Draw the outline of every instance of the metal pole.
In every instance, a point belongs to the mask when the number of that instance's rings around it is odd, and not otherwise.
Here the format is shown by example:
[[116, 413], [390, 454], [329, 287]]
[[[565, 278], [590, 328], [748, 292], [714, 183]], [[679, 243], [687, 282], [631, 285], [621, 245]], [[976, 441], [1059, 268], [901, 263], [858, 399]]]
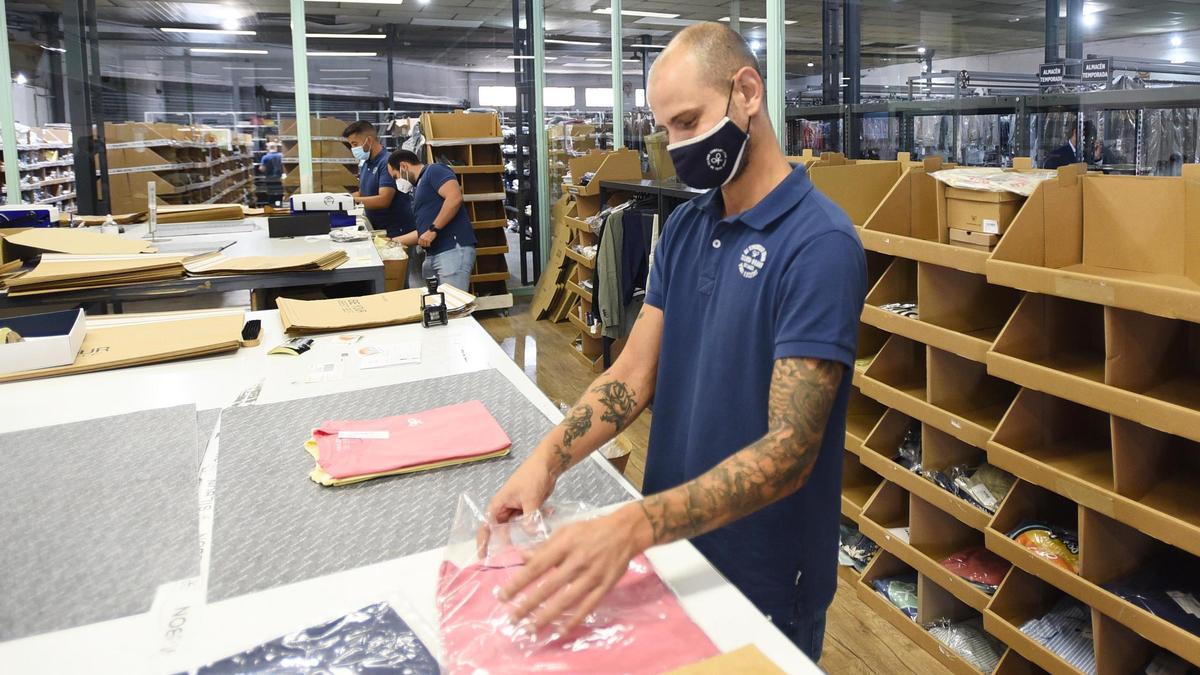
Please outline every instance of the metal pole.
[[622, 37], [623, 23], [621, 14], [622, 10], [622, 0], [611, 0], [611, 44], [612, 58], [613, 130], [613, 149], [619, 149], [625, 146], [623, 118], [624, 114], [623, 84], [623, 42]]
[[544, 100], [545, 79], [545, 13], [544, 0], [530, 0], [533, 12], [533, 22], [528, 26], [532, 39], [534, 90], [533, 94], [534, 112], [530, 124], [530, 131], [536, 135], [537, 187], [537, 226], [540, 230], [538, 257], [543, 268], [548, 260], [552, 229], [550, 211], [549, 162]]
[[785, 103], [786, 87], [786, 48], [784, 38], [784, 0], [767, 0], [766, 6], [767, 22], [766, 32], [767, 64], [767, 96], [768, 116], [772, 122], [777, 139], [781, 146], [786, 145]]
[[88, 69], [87, 65], [88, 55], [83, 0], [67, 0], [64, 4], [64, 45], [66, 52], [68, 114], [72, 132], [77, 212], [82, 215], [98, 215], [96, 170], [93, 160], [94, 136]]
[[[101, 64], [99, 52], [100, 35], [98, 30], [95, 0], [86, 0], [84, 16], [87, 39], [85, 41], [89, 54], [86, 62], [88, 69], [87, 81], [89, 85], [88, 103], [89, 107], [89, 119], [95, 119], [95, 129], [93, 149], [96, 156], [100, 179], [101, 189], [96, 197], [97, 209], [101, 212], [111, 212], [112, 207], [111, 202], [109, 170], [107, 159], [107, 151], [105, 121], [97, 109], [98, 105], [102, 107], [103, 95], [101, 80]], [[75, 180], [78, 187], [78, 172]]]
[[730, 7], [730, 20], [729, 25], [732, 30], [740, 34], [740, 0], [731, 0]]
[[[5, 183], [7, 191], [7, 203], [15, 204], [22, 203], [15, 122], [12, 95], [0, 97], [0, 135], [3, 141], [3, 152], [5, 160]], [[3, 78], [3, 87], [11, 92], [13, 87], [9, 48], [6, 9], [4, 0], [0, 0], [0, 74]]]
[[[650, 50], [646, 48], [640, 49], [642, 60], [643, 90], [644, 92], [644, 107], [648, 107], [648, 77], [650, 66]], [[650, 36], [645, 34], [640, 36], [640, 40], [641, 44], [646, 45], [650, 44], [651, 40]]]
[[1053, 63], [1057, 62], [1059, 58], [1058, 49], [1059, 46], [1058, 39], [1059, 0], [1045, 0], [1045, 46], [1044, 63]]
[[1082, 21], [1084, 0], [1067, 0], [1066, 51], [1066, 59], [1068, 64], [1066, 72], [1069, 77], [1077, 80], [1081, 73], [1081, 63], [1083, 55]]
[[310, 116], [305, 7], [304, 0], [290, 0], [290, 11], [295, 89], [295, 105], [297, 121], [297, 134], [301, 193], [314, 193], [313, 160], [311, 142], [311, 123]]
[[[63, 78], [63, 56], [61, 52], [53, 51], [47, 54], [50, 70], [50, 77], [51, 119], [55, 122], [64, 122], [66, 118], [65, 93]], [[46, 41], [48, 46], [62, 47], [62, 34], [60, 14], [46, 13], [41, 16]]]
[[[394, 24], [387, 24], [386, 29], [386, 54], [387, 76], [387, 104], [386, 109], [390, 110], [394, 104], [395, 98], [394, 73], [394, 49], [396, 38], [396, 28]], [[468, 90], [468, 96], [471, 94]]]
[[[844, 102], [851, 106], [861, 104], [861, 23], [860, 0], [843, 0], [843, 48], [844, 58], [843, 65], [845, 86], [844, 91]], [[847, 157], [858, 157], [861, 151], [862, 125], [862, 115], [852, 114], [849, 119], [850, 123], [846, 131], [847, 141]]]
[[839, 0], [822, 0], [822, 79], [823, 105], [837, 105], [840, 101], [840, 75], [841, 69], [839, 59], [840, 46], [838, 37], [839, 13]]

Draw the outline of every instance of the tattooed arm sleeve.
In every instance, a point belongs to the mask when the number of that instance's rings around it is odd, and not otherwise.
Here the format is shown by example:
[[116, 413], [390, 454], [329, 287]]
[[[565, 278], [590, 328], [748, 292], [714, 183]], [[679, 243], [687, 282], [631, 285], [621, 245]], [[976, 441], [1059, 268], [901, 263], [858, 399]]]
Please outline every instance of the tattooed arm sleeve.
[[628, 427], [647, 406], [652, 398], [657, 367], [663, 319], [661, 310], [647, 305], [638, 318], [628, 343], [615, 364], [588, 387], [576, 405], [568, 411], [562, 423], [547, 436], [537, 450], [546, 461], [553, 476], [558, 477], [574, 464]]
[[650, 525], [653, 544], [663, 544], [709, 532], [769, 505], [795, 492], [805, 483], [817, 458], [830, 412], [844, 371], [842, 363], [800, 358], [777, 359], [773, 370], [768, 417], [768, 431], [763, 437], [697, 478], [667, 491], [644, 498], [641, 506]]

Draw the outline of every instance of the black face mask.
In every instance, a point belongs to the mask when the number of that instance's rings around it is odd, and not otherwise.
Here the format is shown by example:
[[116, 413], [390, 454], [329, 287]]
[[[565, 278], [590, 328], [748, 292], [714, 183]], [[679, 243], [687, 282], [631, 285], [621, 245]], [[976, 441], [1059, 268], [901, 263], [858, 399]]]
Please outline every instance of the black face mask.
[[680, 180], [690, 187], [701, 189], [709, 189], [724, 186], [736, 175], [745, 159], [749, 138], [749, 130], [743, 131], [728, 115], [734, 85], [732, 81], [725, 117], [705, 133], [687, 140], [669, 145], [668, 150]]

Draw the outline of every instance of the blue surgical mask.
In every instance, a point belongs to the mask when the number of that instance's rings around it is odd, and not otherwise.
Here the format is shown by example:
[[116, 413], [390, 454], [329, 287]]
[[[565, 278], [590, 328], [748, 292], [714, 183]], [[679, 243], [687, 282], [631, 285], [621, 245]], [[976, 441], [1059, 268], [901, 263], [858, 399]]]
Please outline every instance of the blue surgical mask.
[[360, 146], [352, 146], [351, 149], [353, 155], [356, 160], [360, 162], [366, 161], [369, 157], [369, 153], [364, 147]]
[[749, 130], [744, 131], [727, 115], [733, 92], [733, 83], [731, 83], [730, 96], [727, 102], [726, 116], [708, 131], [690, 139], [669, 145], [668, 150], [679, 178], [686, 185], [699, 189], [709, 189], [724, 186], [735, 176], [744, 161], [749, 139]]

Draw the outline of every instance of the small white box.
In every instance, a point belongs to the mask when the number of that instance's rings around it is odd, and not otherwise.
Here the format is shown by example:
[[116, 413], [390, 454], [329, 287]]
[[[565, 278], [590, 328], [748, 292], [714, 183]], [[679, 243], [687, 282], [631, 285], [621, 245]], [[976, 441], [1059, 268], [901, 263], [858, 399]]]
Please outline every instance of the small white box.
[[78, 309], [0, 319], [0, 327], [9, 327], [24, 339], [20, 342], [0, 345], [0, 375], [74, 364], [86, 333], [86, 317], [83, 309]]
[[353, 199], [350, 194], [326, 193], [294, 194], [290, 199], [290, 209], [293, 213], [323, 211], [335, 211], [348, 212], [354, 209], [355, 205]]

